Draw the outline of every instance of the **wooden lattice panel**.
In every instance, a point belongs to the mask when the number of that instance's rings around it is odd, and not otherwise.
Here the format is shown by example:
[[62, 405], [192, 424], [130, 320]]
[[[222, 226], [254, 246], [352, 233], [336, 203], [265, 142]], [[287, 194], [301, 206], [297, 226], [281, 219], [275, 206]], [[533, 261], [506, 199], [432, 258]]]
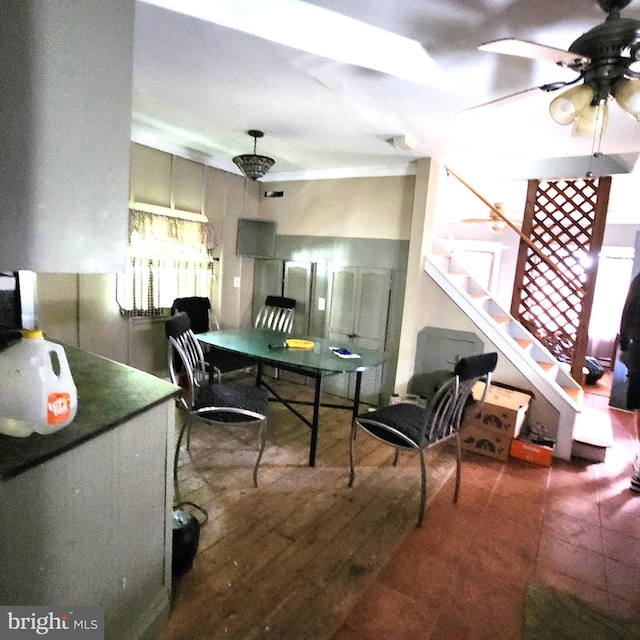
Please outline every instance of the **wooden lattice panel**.
[[587, 343], [586, 329], [589, 317], [597, 267], [597, 254], [601, 246], [610, 182], [610, 178], [568, 181], [530, 181], [522, 233], [529, 238], [530, 243], [521, 242], [512, 309], [512, 314], [546, 345], [559, 361], [567, 363], [584, 362], [584, 354], [578, 346]]

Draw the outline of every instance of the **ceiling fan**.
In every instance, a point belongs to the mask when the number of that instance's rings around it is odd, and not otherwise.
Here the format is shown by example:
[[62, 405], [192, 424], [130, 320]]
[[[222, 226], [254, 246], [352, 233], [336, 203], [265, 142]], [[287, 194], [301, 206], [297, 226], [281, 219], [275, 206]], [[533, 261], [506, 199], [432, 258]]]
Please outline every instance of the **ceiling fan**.
[[[488, 217], [480, 218], [469, 218], [461, 220], [463, 224], [475, 224], [482, 223], [486, 224], [493, 233], [500, 234], [504, 233], [511, 225], [518, 227], [522, 225], [523, 220], [513, 220], [508, 217], [507, 213], [504, 209], [504, 204], [499, 202], [493, 204], [492, 208], [490, 208]], [[505, 219], [509, 218], [509, 224]], [[501, 216], [495, 211], [496, 209], [501, 215]]]
[[510, 38], [496, 40], [479, 45], [480, 50], [551, 62], [574, 71], [579, 75], [573, 80], [549, 83], [489, 102], [478, 106], [483, 107], [517, 99], [538, 91], [553, 92], [568, 87], [572, 87], [552, 100], [549, 107], [552, 118], [561, 125], [573, 124], [573, 135], [585, 137], [594, 137], [603, 133], [608, 121], [608, 103], [613, 97], [620, 107], [634, 118], [640, 121], [640, 69], [631, 68], [640, 60], [640, 21], [621, 17], [620, 13], [632, 0], [597, 0], [597, 4], [607, 15], [606, 20], [582, 35], [571, 44], [567, 51], [527, 41]]

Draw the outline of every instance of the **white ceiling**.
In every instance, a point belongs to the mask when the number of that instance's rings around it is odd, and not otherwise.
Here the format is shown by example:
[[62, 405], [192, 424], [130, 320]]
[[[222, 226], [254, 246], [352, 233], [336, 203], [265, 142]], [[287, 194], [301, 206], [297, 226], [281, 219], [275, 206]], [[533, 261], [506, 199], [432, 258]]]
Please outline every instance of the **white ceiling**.
[[[571, 137], [571, 127], [558, 126], [547, 113], [551, 94], [541, 93], [506, 105], [454, 115], [461, 110], [548, 82], [573, 78], [574, 73], [551, 64], [476, 50], [481, 43], [503, 37], [515, 37], [565, 49], [580, 35], [605, 19], [605, 13], [591, 0], [313, 0], [305, 4], [294, 0], [137, 0], [134, 53], [133, 140], [237, 173], [232, 156], [253, 151], [253, 140], [245, 133], [250, 129], [262, 129], [266, 135], [258, 142], [258, 152], [275, 158], [268, 180], [411, 173], [414, 159], [433, 156], [465, 176], [489, 175], [495, 178], [554, 177], [630, 171], [640, 151], [640, 125], [612, 103], [600, 161], [592, 158], [592, 140]], [[352, 29], [376, 26], [375, 37], [389, 36], [366, 50]], [[277, 39], [288, 42], [292, 36], [300, 36], [291, 47], [245, 32], [278, 29]], [[365, 24], [361, 26], [324, 11], [299, 19], [299, 10], [316, 8], [338, 12]], [[403, 135], [416, 142], [409, 152], [395, 147], [388, 140]], [[640, 1], [623, 10], [622, 16], [640, 19]], [[187, 14], [206, 7], [210, 19], [200, 19]], [[352, 60], [351, 55], [361, 55], [360, 65], [335, 61], [332, 57]], [[246, 11], [239, 23], [230, 8]], [[327, 57], [317, 54], [317, 47], [328, 47]], [[412, 75], [419, 80], [403, 79], [397, 75]]]

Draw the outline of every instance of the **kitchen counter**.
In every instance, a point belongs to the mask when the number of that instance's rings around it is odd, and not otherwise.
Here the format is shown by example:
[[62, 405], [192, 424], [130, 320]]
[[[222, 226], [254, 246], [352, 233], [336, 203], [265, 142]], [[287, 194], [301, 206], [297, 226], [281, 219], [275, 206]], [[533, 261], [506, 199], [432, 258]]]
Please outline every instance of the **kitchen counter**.
[[78, 409], [73, 422], [57, 432], [45, 436], [35, 433], [25, 438], [18, 438], [0, 434], [0, 480], [7, 480], [71, 449], [122, 423], [177, 394], [180, 389], [174, 385], [154, 376], [79, 349], [65, 345], [66, 354], [78, 393]]
[[157, 637], [170, 612], [172, 580], [171, 569], [173, 486], [172, 465], [175, 442], [175, 395], [180, 388], [159, 378], [72, 347], [65, 348], [78, 393], [78, 410], [73, 422], [56, 433], [18, 438], [0, 435], [0, 519], [4, 524], [0, 544], [2, 567], [0, 574], [0, 606], [40, 606], [63, 605], [104, 607], [105, 640], [146, 640]]

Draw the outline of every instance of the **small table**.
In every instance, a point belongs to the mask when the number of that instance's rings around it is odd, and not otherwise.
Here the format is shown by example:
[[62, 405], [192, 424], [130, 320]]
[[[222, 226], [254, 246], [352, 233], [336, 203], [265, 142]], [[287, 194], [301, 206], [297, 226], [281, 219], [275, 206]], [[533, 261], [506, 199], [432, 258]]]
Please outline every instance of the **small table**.
[[[257, 362], [257, 384], [261, 384], [273, 395], [276, 400], [282, 403], [311, 429], [311, 436], [309, 456], [309, 466], [315, 466], [320, 410], [320, 406], [352, 410], [353, 418], [358, 415], [362, 374], [365, 370], [378, 366], [391, 356], [383, 351], [358, 347], [357, 352], [360, 358], [341, 358], [331, 352], [330, 347], [340, 346], [325, 338], [311, 338], [314, 343], [314, 349], [304, 349], [282, 348], [286, 339], [301, 337], [271, 330], [270, 329], [251, 329], [212, 331], [196, 334], [196, 338], [202, 343], [213, 347], [248, 356]], [[314, 379], [315, 383], [314, 402], [308, 402], [283, 398], [261, 378], [264, 365], [304, 375]], [[342, 373], [356, 373], [356, 378], [353, 405], [321, 403], [322, 378]], [[295, 408], [294, 404], [313, 405], [313, 416], [311, 421]]]

